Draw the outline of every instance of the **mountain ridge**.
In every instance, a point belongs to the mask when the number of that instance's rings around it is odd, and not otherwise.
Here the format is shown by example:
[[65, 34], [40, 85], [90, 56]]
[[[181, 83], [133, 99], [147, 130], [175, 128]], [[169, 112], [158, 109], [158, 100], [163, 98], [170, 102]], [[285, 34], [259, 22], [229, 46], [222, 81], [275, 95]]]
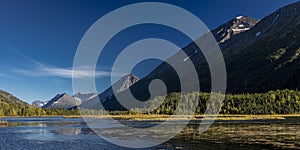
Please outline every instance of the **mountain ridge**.
[[[217, 34], [226, 31], [221, 26], [212, 31], [216, 38], [219, 45], [224, 56], [227, 73], [227, 93], [247, 93], [266, 92], [271, 90], [284, 89], [296, 89], [300, 88], [300, 79], [297, 78], [300, 73], [300, 62], [299, 58], [300, 52], [300, 2], [297, 2], [281, 8], [260, 20], [252, 21], [251, 28], [235, 34], [232, 32], [227, 32], [224, 34]], [[166, 63], [162, 63], [145, 77], [141, 79], [129, 89], [136, 98], [142, 101], [147, 100], [150, 96], [148, 85], [152, 80], [157, 79], [164, 81], [168, 91], [168, 93], [180, 91], [180, 84], [178, 76], [173, 68]], [[201, 87], [200, 91], [209, 92], [211, 80], [210, 71], [205, 58], [202, 53], [196, 53], [200, 50], [194, 47], [198, 46], [194, 42], [181, 49], [188, 55], [190, 60], [193, 62], [198, 73], [199, 81]], [[112, 102], [107, 109], [116, 110], [123, 110], [113, 95], [108, 101]], [[206, 38], [205, 35], [196, 40], [205, 43]], [[176, 59], [176, 54], [169, 58], [170, 59]], [[231, 20], [243, 19], [239, 17]], [[232, 35], [228, 38], [227, 34]]]
[[69, 94], [63, 93], [62, 94], [58, 94], [53, 98], [46, 104], [41, 108], [62, 108], [67, 109], [75, 106], [80, 104], [81, 102], [81, 100], [76, 98], [77, 97], [70, 96]]
[[[88, 101], [87, 101], [79, 106], [81, 108], [95, 108], [99, 102], [99, 101], [105, 105], [105, 103], [110, 103], [109, 101], [105, 101], [111, 98], [114, 94], [114, 92], [119, 93], [130, 88], [132, 86], [137, 82], [139, 81], [139, 78], [132, 74], [130, 74], [123, 76], [121, 79], [116, 82], [111, 86], [105, 90], [96, 97]], [[115, 90], [117, 91], [114, 91]]]
[[58, 108], [69, 109], [73, 109], [79, 106], [83, 107], [89, 104], [90, 103], [95, 103], [91, 101], [93, 101], [99, 98], [103, 100], [105, 100], [105, 98], [110, 96], [113, 95], [113, 91], [112, 87], [115, 86], [116, 88], [116, 92], [118, 93], [123, 91], [127, 89], [139, 80], [136, 76], [132, 74], [129, 74], [124, 76], [110, 87], [105, 90], [99, 94], [95, 93], [83, 93], [79, 92], [72, 96], [66, 93], [62, 93], [55, 96], [50, 100], [45, 102], [38, 100], [39, 101], [35, 101], [31, 104], [39, 108]]
[[3, 102], [8, 103], [12, 103], [10, 102], [20, 105], [24, 105], [22, 106], [26, 105], [30, 105], [29, 104], [21, 100], [10, 93], [6, 92], [7, 91], [0, 90], [0, 101]]
[[238, 16], [221, 25], [215, 29], [211, 30], [211, 32], [217, 40], [218, 44], [223, 43], [228, 40], [233, 36], [249, 30], [257, 24], [260, 20], [255, 19], [248, 16]]

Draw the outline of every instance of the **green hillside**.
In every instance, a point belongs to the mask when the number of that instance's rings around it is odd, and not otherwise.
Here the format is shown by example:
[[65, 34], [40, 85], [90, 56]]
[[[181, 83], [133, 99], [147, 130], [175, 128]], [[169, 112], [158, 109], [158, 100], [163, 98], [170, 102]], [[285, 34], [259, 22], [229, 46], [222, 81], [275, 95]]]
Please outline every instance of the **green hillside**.
[[40, 116], [59, 115], [74, 115], [79, 114], [78, 111], [74, 110], [68, 111], [69, 110], [59, 109], [47, 109], [37, 108], [22, 101], [11, 94], [4, 91], [0, 90], [0, 116], [26, 116], [24, 117], [31, 116]]

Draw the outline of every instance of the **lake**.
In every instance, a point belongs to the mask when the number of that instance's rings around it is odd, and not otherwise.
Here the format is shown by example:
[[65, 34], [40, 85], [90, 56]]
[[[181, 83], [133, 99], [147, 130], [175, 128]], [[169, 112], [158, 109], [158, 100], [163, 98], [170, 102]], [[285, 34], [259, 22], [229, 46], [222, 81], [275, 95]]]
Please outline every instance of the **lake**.
[[[259, 120], [245, 120], [225, 121], [219, 120], [214, 123], [209, 130], [199, 135], [197, 131], [199, 125], [199, 121], [191, 121], [185, 129], [175, 137], [161, 145], [147, 149], [300, 149], [300, 117], [287, 117], [283, 120], [281, 119]], [[78, 119], [58, 117], [45, 117], [41, 118], [0, 118], [0, 120], [7, 120], [9, 124], [0, 126], [0, 149], [53, 149], [57, 150], [62, 149], [70, 149], [74, 150], [79, 149], [106, 149], [104, 150], [127, 149], [109, 143], [101, 138], [90, 129], [89, 128], [82, 119]], [[152, 126], [161, 122], [145, 121], [126, 121], [125, 124], [130, 124], [136, 127], [147, 127], [147, 123]], [[119, 130], [110, 128], [109, 130], [117, 131]]]

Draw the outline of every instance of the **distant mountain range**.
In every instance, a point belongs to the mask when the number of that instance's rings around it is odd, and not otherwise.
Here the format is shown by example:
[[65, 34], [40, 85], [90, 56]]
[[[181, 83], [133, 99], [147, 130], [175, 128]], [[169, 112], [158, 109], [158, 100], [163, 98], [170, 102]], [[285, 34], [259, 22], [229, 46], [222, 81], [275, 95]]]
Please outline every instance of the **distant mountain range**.
[[38, 100], [39, 101], [35, 101], [31, 104], [33, 105], [40, 108], [57, 108], [72, 109], [78, 107], [76, 106], [84, 107], [88, 107], [95, 105], [95, 103], [98, 103], [98, 99], [96, 99], [96, 97], [104, 101], [105, 100], [109, 97], [113, 95], [113, 91], [112, 86], [114, 86], [116, 90], [117, 93], [121, 92], [127, 89], [139, 80], [137, 77], [132, 74], [130, 74], [123, 77], [115, 83], [110, 87], [108, 88], [103, 92], [99, 94], [95, 93], [87, 93], [87, 94], [79, 92], [72, 96], [66, 93], [58, 94], [53, 98], [49, 101], [45, 102]]
[[99, 94], [95, 93], [89, 93], [87, 94], [79, 92], [72, 96], [69, 96], [71, 95], [65, 93], [59, 94], [58, 94], [53, 98], [49, 101], [43, 101], [39, 100], [32, 102], [32, 105], [39, 108], [63, 108], [67, 109], [71, 108], [75, 106], [77, 106], [84, 102], [89, 100], [97, 96]]
[[[227, 73], [227, 93], [246, 93], [265, 92], [270, 90], [283, 89], [300, 89], [300, 77], [299, 79], [300, 70], [300, 2], [295, 3], [284, 7], [267, 16], [261, 20], [259, 20], [246, 16], [240, 16], [236, 17], [210, 32], [215, 36], [215, 37], [222, 51], [225, 60]], [[135, 97], [143, 101], [150, 97], [149, 88], [149, 83], [155, 79], [159, 79], [165, 82], [168, 93], [173, 92], [180, 92], [180, 82], [178, 76], [174, 69], [168, 63], [162, 63], [148, 75], [140, 80], [132, 75], [128, 75], [113, 85], [118, 87], [117, 94], [121, 94], [126, 90], [130, 90]], [[201, 91], [210, 91], [211, 81], [210, 73], [208, 65], [204, 56], [197, 47], [194, 41], [182, 49], [189, 57], [185, 59], [189, 59], [194, 63], [200, 81]], [[91, 107], [97, 102], [96, 97], [85, 100], [85, 103], [75, 101], [81, 97], [60, 95], [55, 99], [48, 102], [44, 107], [58, 107], [58, 104], [65, 108], [74, 105], [82, 107]], [[116, 100], [111, 87], [98, 95], [100, 100], [107, 109], [114, 110], [120, 110], [124, 109]], [[205, 34], [196, 41], [205, 42], [206, 36]], [[67, 98], [74, 102], [62, 103], [59, 101], [65, 101]], [[170, 60], [175, 59], [178, 53], [168, 59]], [[185, 73], [188, 77], [189, 72]]]
[[40, 100], [35, 100], [37, 101], [33, 101], [32, 104], [34, 106], [38, 108], [42, 108], [43, 106], [47, 104], [48, 103]]

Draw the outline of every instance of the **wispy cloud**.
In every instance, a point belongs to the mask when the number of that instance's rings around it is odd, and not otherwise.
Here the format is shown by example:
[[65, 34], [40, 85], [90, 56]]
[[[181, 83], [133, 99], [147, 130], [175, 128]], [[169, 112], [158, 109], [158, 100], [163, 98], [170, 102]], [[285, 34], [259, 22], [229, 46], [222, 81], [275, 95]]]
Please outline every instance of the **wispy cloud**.
[[14, 72], [20, 73], [24, 75], [31, 76], [45, 76], [52, 77], [71, 78], [78, 78], [97, 77], [101, 77], [110, 76], [110, 71], [96, 71], [88, 68], [74, 69], [70, 68], [66, 68], [50, 67], [43, 65], [44, 66], [39, 66], [33, 69], [34, 70], [17, 69], [13, 69]]
[[[93, 68], [89, 67], [82, 67], [74, 69], [72, 67], [64, 68], [57, 67], [44, 65], [43, 63], [39, 62], [32, 58], [24, 54], [15, 48], [11, 46], [10, 45], [10, 49], [24, 58], [25, 58], [30, 61], [33, 65], [33, 67], [29, 69], [26, 69], [12, 68], [11, 71], [22, 74], [22, 75], [40, 77], [50, 77], [71, 78], [83, 78], [94, 77], [99, 78], [107, 76], [111, 76], [111, 72], [107, 67], [103, 67], [99, 68], [99, 66], [95, 71]], [[119, 77], [125, 75], [121, 73], [120, 73], [113, 74]]]
[[1, 73], [0, 72], [0, 77], [10, 77], [8, 75]]
[[16, 80], [17, 80], [19, 79], [14, 76], [2, 73], [0, 73], [0, 77], [3, 78], [8, 78]]
[[8, 48], [15, 53], [22, 57], [26, 59], [35, 65], [39, 66], [43, 66], [43, 64], [39, 62], [27, 55], [26, 55], [20, 51], [16, 48], [11, 45], [7, 45]]

